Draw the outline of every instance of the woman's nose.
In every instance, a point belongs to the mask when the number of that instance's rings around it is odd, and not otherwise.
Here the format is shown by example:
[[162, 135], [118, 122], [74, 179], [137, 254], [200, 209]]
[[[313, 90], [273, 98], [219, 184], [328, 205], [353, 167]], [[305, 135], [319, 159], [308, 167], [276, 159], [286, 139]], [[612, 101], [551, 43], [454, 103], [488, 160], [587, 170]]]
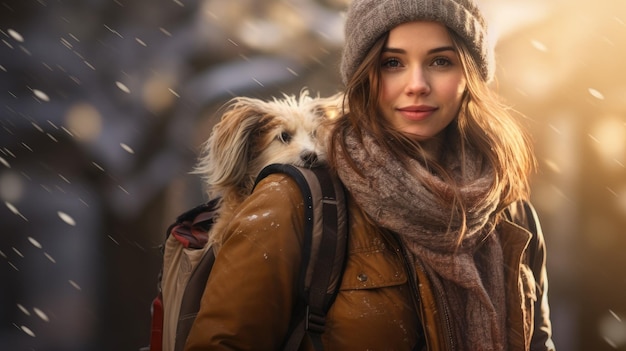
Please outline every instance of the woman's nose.
[[412, 69], [407, 73], [409, 74], [406, 89], [406, 93], [410, 95], [427, 95], [430, 91], [430, 83], [426, 72], [420, 67]]

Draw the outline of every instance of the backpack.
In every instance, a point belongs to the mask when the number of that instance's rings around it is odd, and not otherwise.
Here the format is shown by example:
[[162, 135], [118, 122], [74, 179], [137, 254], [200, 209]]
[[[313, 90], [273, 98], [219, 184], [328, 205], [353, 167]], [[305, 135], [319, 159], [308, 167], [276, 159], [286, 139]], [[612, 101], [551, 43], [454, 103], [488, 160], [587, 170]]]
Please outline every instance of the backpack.
[[[273, 164], [264, 168], [257, 177], [255, 184], [272, 173], [283, 173], [292, 177], [297, 183], [303, 195], [305, 216], [304, 240], [299, 278], [298, 302], [291, 318], [288, 335], [283, 345], [283, 350], [298, 350], [305, 333], [309, 335], [316, 350], [322, 350], [321, 335], [324, 330], [325, 316], [337, 293], [341, 281], [347, 246], [347, 220], [344, 189], [339, 180], [324, 167], [314, 168], [302, 168], [287, 164]], [[214, 251], [209, 247], [189, 249], [182, 238], [197, 235], [206, 235], [212, 226], [219, 201], [217, 197], [182, 214], [168, 228], [163, 249], [163, 267], [159, 275], [158, 293], [152, 304], [152, 312], [150, 346], [141, 350], [160, 351], [182, 351], [192, 325], [198, 312], [204, 289], [215, 260]], [[164, 303], [162, 287], [165, 280], [176, 290], [170, 304]], [[166, 311], [179, 317], [165, 319]], [[171, 341], [174, 329], [175, 337]]]

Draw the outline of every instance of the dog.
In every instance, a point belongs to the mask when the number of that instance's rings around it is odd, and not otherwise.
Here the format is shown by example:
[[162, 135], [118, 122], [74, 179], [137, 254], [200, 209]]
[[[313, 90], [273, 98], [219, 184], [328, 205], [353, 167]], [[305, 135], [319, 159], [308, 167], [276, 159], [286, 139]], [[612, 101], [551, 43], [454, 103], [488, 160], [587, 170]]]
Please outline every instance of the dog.
[[237, 97], [228, 102], [220, 120], [213, 128], [208, 140], [204, 143], [200, 158], [193, 172], [202, 176], [209, 198], [221, 197], [220, 203], [214, 224], [209, 234], [209, 245], [219, 242], [220, 235], [234, 214], [235, 210], [252, 191], [256, 177], [265, 166], [274, 163], [285, 163], [306, 167], [314, 167], [326, 163], [326, 138], [330, 123], [339, 113], [342, 102], [341, 93], [325, 98], [311, 97], [307, 89], [303, 89], [298, 97], [284, 94], [282, 99], [274, 98], [268, 101], [246, 97]]

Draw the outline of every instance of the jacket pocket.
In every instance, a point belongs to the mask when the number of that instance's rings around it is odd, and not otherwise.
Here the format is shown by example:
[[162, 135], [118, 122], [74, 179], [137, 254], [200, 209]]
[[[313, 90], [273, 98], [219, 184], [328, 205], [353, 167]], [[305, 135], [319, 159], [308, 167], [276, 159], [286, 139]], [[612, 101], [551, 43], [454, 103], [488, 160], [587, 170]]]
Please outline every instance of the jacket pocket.
[[323, 339], [327, 350], [412, 350], [419, 340], [419, 322], [413, 306], [407, 277], [402, 261], [391, 250], [377, 248], [371, 251], [349, 252], [339, 293], [329, 312]]
[[407, 283], [407, 276], [400, 258], [384, 248], [370, 251], [362, 251], [355, 253], [350, 253], [346, 265], [340, 290], [350, 290], [371, 289], [395, 286]]

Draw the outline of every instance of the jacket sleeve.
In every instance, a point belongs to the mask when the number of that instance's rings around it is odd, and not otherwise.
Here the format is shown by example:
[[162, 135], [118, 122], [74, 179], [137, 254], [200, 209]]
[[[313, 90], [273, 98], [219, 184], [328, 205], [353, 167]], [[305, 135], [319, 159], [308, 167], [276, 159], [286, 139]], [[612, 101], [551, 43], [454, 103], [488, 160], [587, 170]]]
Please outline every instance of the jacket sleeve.
[[535, 303], [534, 326], [534, 331], [531, 342], [531, 350], [535, 351], [544, 350], [555, 350], [555, 346], [552, 338], [552, 332], [548, 299], [548, 280], [546, 266], [546, 249], [544, 237], [536, 211], [530, 203], [524, 201], [524, 212], [528, 221], [528, 228], [533, 234], [533, 238], [530, 243], [529, 260], [537, 285], [537, 299]]
[[294, 180], [285, 175], [275, 174], [269, 176], [259, 183], [252, 195], [245, 200], [228, 226], [202, 298], [200, 310], [192, 327], [185, 347], [185, 351], [214, 350], [278, 350], [286, 335], [297, 293], [296, 286], [299, 272], [304, 221], [302, 196]]

